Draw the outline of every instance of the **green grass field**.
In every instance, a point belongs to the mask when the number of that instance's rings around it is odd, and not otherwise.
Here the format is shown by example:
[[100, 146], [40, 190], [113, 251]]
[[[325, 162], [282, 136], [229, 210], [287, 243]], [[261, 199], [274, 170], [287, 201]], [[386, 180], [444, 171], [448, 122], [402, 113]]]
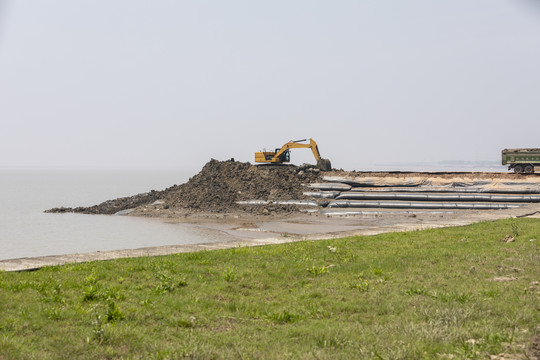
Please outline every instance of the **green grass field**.
[[[306, 241], [281, 245], [190, 253], [150, 258], [138, 258], [50, 267], [31, 272], [10, 273], [0, 272], [0, 359], [175, 359], [179, 358], [208, 359], [484, 359], [491, 355], [504, 353], [521, 359], [529, 351], [532, 339], [540, 335], [540, 219], [510, 219], [461, 227], [319, 241]], [[517, 241], [507, 243], [500, 241], [510, 233]]]

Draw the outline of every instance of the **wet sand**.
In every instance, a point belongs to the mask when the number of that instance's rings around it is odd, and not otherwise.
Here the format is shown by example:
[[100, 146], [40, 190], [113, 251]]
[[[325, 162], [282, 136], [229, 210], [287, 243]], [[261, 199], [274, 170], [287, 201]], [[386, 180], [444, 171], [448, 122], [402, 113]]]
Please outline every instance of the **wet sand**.
[[304, 240], [315, 240], [357, 235], [374, 235], [382, 233], [466, 225], [482, 221], [489, 221], [513, 217], [540, 217], [540, 204], [532, 204], [518, 208], [504, 210], [427, 212], [423, 211], [374, 211], [370, 209], [354, 209], [365, 212], [361, 215], [345, 216], [334, 216], [315, 213], [305, 213], [290, 215], [268, 215], [222, 214], [199, 214], [195, 216], [174, 218], [164, 218], [163, 221], [171, 223], [184, 222], [195, 224], [203, 229], [220, 232], [227, 241], [190, 245], [173, 245], [109, 251], [12, 259], [0, 260], [0, 270], [9, 271], [35, 270], [47, 266], [122, 258], [150, 256], [158, 256], [179, 253], [232, 248], [240, 246], [256, 246], [285, 243]]

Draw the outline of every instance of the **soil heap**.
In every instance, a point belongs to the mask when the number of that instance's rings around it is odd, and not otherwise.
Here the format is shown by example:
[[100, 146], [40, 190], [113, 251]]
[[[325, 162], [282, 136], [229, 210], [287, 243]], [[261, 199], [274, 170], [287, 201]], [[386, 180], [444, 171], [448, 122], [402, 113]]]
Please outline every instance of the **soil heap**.
[[[182, 210], [192, 212], [224, 212], [243, 209], [252, 212], [262, 210], [257, 207], [244, 207], [235, 203], [239, 201], [258, 199], [271, 200], [297, 200], [306, 198], [303, 194], [306, 184], [321, 181], [319, 169], [308, 166], [255, 166], [248, 163], [238, 162], [233, 159], [225, 161], [211, 159], [198, 174], [189, 179], [187, 183], [172, 186], [162, 191], [153, 190], [147, 193], [111, 200], [89, 207], [64, 208], [66, 207], [55, 208], [45, 211], [55, 213], [70, 212], [92, 214], [114, 214], [121, 211], [151, 204], [159, 200], [159, 206], [170, 211], [175, 210]], [[295, 210], [290, 206], [264, 206], [273, 211], [290, 211]]]

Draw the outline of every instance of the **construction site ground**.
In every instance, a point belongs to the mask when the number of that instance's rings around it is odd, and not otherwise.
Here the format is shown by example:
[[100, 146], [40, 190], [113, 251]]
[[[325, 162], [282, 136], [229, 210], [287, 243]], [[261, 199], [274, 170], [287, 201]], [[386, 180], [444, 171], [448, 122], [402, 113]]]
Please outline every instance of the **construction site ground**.
[[[165, 189], [112, 200], [90, 207], [66, 208], [62, 207], [46, 210], [53, 213], [72, 212], [87, 214], [111, 214], [156, 218], [168, 223], [190, 223], [204, 231], [216, 232], [222, 241], [192, 245], [177, 245], [87, 253], [4, 260], [0, 262], [0, 270], [13, 271], [35, 269], [44, 266], [78, 262], [142, 256], [153, 256], [213, 249], [221, 249], [242, 246], [253, 246], [358, 235], [372, 235], [387, 232], [417, 230], [449, 226], [460, 226], [482, 221], [489, 221], [512, 217], [540, 217], [540, 203], [531, 203], [519, 207], [500, 210], [462, 210], [454, 209], [432, 210], [413, 210], [356, 208], [357, 215], [332, 216], [320, 210], [326, 208], [326, 201], [317, 200], [319, 206], [294, 205], [294, 201], [311, 201], [305, 192], [310, 189], [310, 185], [322, 182], [324, 177], [331, 178], [367, 179], [374, 183], [383, 182], [387, 185], [405, 181], [424, 182], [437, 186], [443, 183], [459, 183], [492, 182], [496, 185], [512, 182], [540, 185], [539, 174], [521, 175], [506, 173], [478, 173], [364, 172], [350, 172], [339, 170], [324, 172], [309, 166], [260, 167], [232, 160], [226, 161], [210, 160], [201, 171], [186, 183]], [[247, 205], [240, 203], [254, 200], [261, 201], [261, 204]]]

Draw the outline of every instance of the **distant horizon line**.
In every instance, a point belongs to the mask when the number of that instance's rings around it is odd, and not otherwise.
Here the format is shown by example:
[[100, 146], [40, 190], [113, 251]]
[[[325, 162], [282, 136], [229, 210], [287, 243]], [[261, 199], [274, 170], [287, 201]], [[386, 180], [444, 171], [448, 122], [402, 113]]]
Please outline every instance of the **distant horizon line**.
[[380, 163], [376, 163], [373, 165], [430, 165], [434, 164], [439, 165], [473, 165], [484, 164], [497, 165], [501, 165], [501, 162], [498, 160], [443, 160], [434, 162], [427, 161], [423, 161], [413, 162], [415, 161], [407, 162], [402, 162]]
[[[62, 166], [56, 165], [52, 166], [42, 165], [0, 165], [0, 170], [65, 170], [112, 171], [139, 171], [143, 170], [166, 171], [182, 171], [196, 169], [198, 166], [191, 166], [182, 168], [178, 166], [93, 166], [72, 166], [66, 165]], [[439, 161], [420, 161], [398, 162], [381, 162], [359, 165], [365, 167], [376, 166], [374, 167], [391, 166], [449, 166], [455, 165], [468, 166], [473, 166], [484, 165], [505, 167], [497, 160], [443, 160]], [[202, 163], [198, 168], [205, 166]]]
[[146, 166], [148, 167], [140, 166], [131, 166], [127, 167], [115, 166], [89, 166], [85, 167], [81, 166], [54, 166], [32, 165], [10, 166], [4, 166], [0, 165], [0, 170], [124, 170], [168, 170], [173, 171], [182, 170], [186, 170], [179, 167], [168, 167], [162, 166], [158, 167]]

